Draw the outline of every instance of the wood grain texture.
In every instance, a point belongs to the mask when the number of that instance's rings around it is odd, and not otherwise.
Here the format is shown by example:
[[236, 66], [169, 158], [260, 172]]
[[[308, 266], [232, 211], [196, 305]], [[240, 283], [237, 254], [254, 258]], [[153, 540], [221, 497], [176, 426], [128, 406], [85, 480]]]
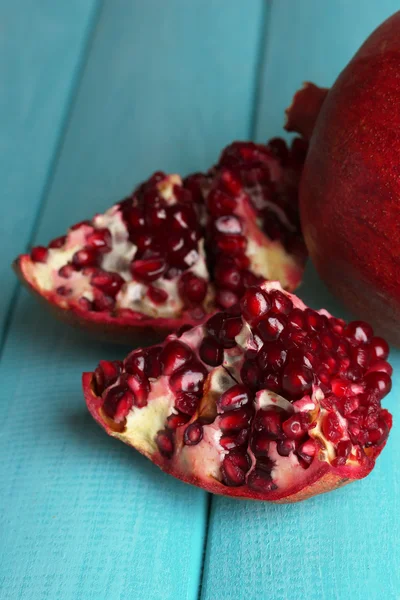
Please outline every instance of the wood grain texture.
[[[100, 358], [121, 358], [130, 349], [107, 346], [88, 340], [54, 320], [24, 292], [20, 292], [13, 316], [1, 366], [3, 417], [0, 427], [1, 451], [0, 466], [0, 597], [28, 600], [114, 600], [126, 598], [174, 600], [197, 598], [206, 526], [207, 495], [167, 476], [131, 449], [106, 436], [87, 415], [80, 384], [81, 371], [93, 369]], [[105, 0], [102, 11], [45, 201], [34, 241], [42, 244], [63, 231], [68, 224], [99, 211], [131, 190], [133, 186], [157, 168], [185, 172], [210, 166], [226, 142], [249, 135], [256, 71], [260, 27], [263, 13], [261, 0], [245, 7], [242, 2], [192, 1], [189, 6], [185, 0], [134, 2], [127, 0]]]
[[0, 177], [2, 184], [1, 201], [0, 240], [2, 293], [0, 297], [0, 340], [11, 300], [16, 287], [16, 281], [10, 266], [17, 253], [24, 251], [31, 237], [35, 220], [43, 195], [53, 159], [85, 52], [85, 47], [95, 14], [98, 0], [72, 0], [56, 3], [52, 0], [13, 0], [13, 3], [0, 2], [0, 79], [2, 83], [2, 92], [0, 97]]
[[[400, 592], [400, 547], [399, 488], [400, 470], [397, 458], [400, 439], [398, 424], [400, 413], [398, 398], [400, 381], [398, 373], [394, 378], [392, 393], [384, 402], [394, 416], [394, 426], [389, 441], [372, 474], [366, 479], [338, 491], [292, 506], [278, 506], [213, 498], [202, 589], [202, 600], [242, 598], [249, 600], [339, 600], [348, 599], [357, 600], [398, 599]], [[397, 2], [333, 1], [304, 0], [298, 3], [272, 2], [257, 109], [256, 138], [261, 140], [280, 133], [283, 110], [290, 102], [292, 94], [303, 81], [310, 79], [321, 85], [330, 85], [363, 40], [378, 24], [398, 8]], [[338, 316], [348, 317], [318, 279], [310, 266], [299, 294], [305, 302], [315, 308], [325, 307]], [[391, 360], [395, 373], [400, 371], [400, 351], [392, 351]]]

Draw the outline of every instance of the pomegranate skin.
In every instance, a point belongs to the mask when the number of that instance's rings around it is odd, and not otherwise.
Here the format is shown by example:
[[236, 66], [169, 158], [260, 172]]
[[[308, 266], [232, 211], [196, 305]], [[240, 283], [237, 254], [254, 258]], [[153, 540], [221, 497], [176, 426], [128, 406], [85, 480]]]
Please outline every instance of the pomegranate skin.
[[377, 332], [396, 345], [400, 346], [400, 162], [400, 80], [398, 75], [400, 67], [400, 12], [397, 12], [373, 32], [340, 75], [326, 96], [314, 128], [300, 186], [300, 208], [302, 228], [308, 250], [319, 274], [334, 294], [342, 300], [355, 314], [373, 324]]

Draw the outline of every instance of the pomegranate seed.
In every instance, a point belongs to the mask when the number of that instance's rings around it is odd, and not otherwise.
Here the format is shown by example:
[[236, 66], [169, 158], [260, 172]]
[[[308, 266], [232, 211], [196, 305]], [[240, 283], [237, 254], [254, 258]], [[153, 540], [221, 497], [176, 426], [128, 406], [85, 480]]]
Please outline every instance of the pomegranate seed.
[[193, 357], [193, 353], [190, 347], [178, 340], [172, 340], [165, 345], [160, 355], [160, 359], [163, 369], [163, 375], [170, 375], [189, 362]]
[[202, 278], [196, 276], [192, 273], [189, 272], [182, 275], [180, 279], [179, 285], [180, 295], [186, 300], [190, 303], [195, 304], [201, 304], [205, 298], [207, 293], [207, 281]]
[[30, 255], [32, 261], [34, 262], [38, 262], [45, 263], [47, 259], [48, 253], [48, 249], [42, 246], [38, 246], [33, 248], [32, 249]]
[[307, 308], [303, 313], [308, 331], [313, 332], [317, 332], [321, 330], [324, 324], [324, 317], [315, 311], [311, 309]]
[[99, 257], [96, 250], [92, 248], [83, 248], [75, 253], [72, 258], [72, 263], [76, 268], [81, 269], [85, 267], [96, 266], [98, 263]]
[[170, 222], [173, 229], [178, 231], [187, 230], [192, 230], [196, 229], [197, 225], [196, 213], [191, 206], [180, 206], [178, 207], [171, 207], [170, 212], [171, 217]]
[[196, 445], [202, 440], [203, 436], [203, 429], [202, 425], [198, 422], [193, 422], [187, 427], [185, 431], [183, 440], [185, 445], [190, 445], [188, 446]]
[[284, 392], [288, 395], [290, 399], [297, 399], [311, 392], [313, 380], [313, 375], [312, 371], [303, 365], [299, 364], [289, 364], [284, 368], [282, 380], [282, 385]]
[[[152, 230], [165, 226], [167, 217], [167, 213], [164, 207], [151, 206], [146, 212], [146, 220], [148, 227]], [[157, 198], [157, 193], [156, 196]]]
[[168, 429], [175, 430], [179, 427], [185, 424], [190, 420], [190, 416], [185, 414], [181, 414], [179, 413], [177, 414], [172, 414], [167, 418], [166, 422], [166, 426]]
[[386, 341], [379, 337], [373, 337], [369, 345], [370, 352], [372, 360], [376, 360], [380, 359], [385, 360], [389, 357], [389, 347]]
[[248, 486], [252, 489], [256, 491], [264, 493], [273, 491], [277, 489], [277, 485], [273, 481], [270, 470], [265, 470], [261, 468], [256, 467], [250, 474], [248, 478]]
[[377, 428], [372, 430], [368, 432], [366, 446], [372, 446], [370, 445], [378, 446], [382, 445], [387, 440], [389, 433], [389, 428], [387, 424], [383, 419], [379, 419]]
[[364, 322], [360, 321], [353, 321], [346, 326], [344, 330], [344, 334], [348, 339], [360, 342], [369, 342], [373, 336], [373, 331], [371, 326]]
[[220, 233], [225, 234], [240, 234], [242, 231], [242, 226], [239, 217], [232, 215], [225, 215], [227, 216], [222, 216], [217, 219], [214, 224], [215, 229]]
[[123, 422], [133, 405], [134, 400], [133, 396], [125, 384], [120, 384], [109, 388], [106, 392], [102, 408], [106, 415], [118, 423]]
[[205, 380], [208, 374], [205, 368], [201, 364], [196, 361], [192, 361], [192, 362], [178, 370], [171, 376], [169, 384], [172, 390], [176, 392], [189, 392], [197, 394], [201, 394]]
[[56, 248], [58, 249], [64, 246], [67, 240], [67, 236], [66, 235], [53, 239], [49, 244], [49, 248]]
[[148, 381], [146, 377], [137, 373], [126, 375], [126, 381], [129, 387], [134, 394], [135, 398], [135, 404], [138, 408], [142, 408], [147, 405], [147, 401], [148, 395], [150, 391], [150, 386]]
[[282, 423], [282, 427], [284, 434], [290, 439], [296, 440], [300, 439], [304, 436], [308, 429], [308, 424], [305, 418], [301, 414], [297, 413]]
[[289, 297], [281, 291], [277, 290], [272, 290], [269, 295], [271, 303], [271, 311], [275, 314], [282, 314], [287, 316], [293, 309], [293, 304]]
[[224, 309], [229, 309], [237, 304], [239, 300], [239, 298], [235, 293], [230, 290], [218, 290], [216, 296], [216, 304], [220, 306]]
[[329, 351], [336, 351], [338, 346], [338, 341], [336, 337], [332, 333], [326, 332], [322, 333], [318, 339], [324, 348]]
[[342, 335], [344, 330], [345, 325], [345, 321], [342, 321], [344, 320], [332, 317], [329, 320], [329, 324], [332, 330], [333, 331], [337, 334]]
[[325, 436], [328, 440], [335, 444], [339, 442], [343, 434], [343, 431], [341, 425], [337, 416], [335, 413], [328, 413], [325, 417], [322, 424], [322, 429]]
[[108, 296], [99, 292], [95, 296], [93, 302], [94, 310], [101, 312], [104, 311], [111, 312], [115, 307], [115, 299]]
[[102, 291], [109, 296], [114, 297], [116, 296], [125, 282], [123, 278], [117, 273], [108, 272], [102, 271], [98, 271], [92, 276], [91, 281], [92, 285], [96, 287]]
[[94, 231], [86, 237], [86, 243], [89, 248], [95, 248], [98, 252], [105, 253], [111, 251], [111, 235], [109, 229], [99, 229]]
[[250, 264], [250, 259], [244, 254], [240, 255], [237, 255], [233, 257], [233, 259], [237, 267], [242, 271], [249, 268]]
[[234, 436], [230, 435], [223, 435], [220, 439], [220, 444], [224, 449], [229, 450], [243, 446], [247, 444], [249, 432], [247, 429], [242, 429], [238, 434]]
[[300, 463], [303, 467], [308, 468], [311, 464], [316, 453], [317, 448], [315, 442], [312, 440], [307, 440], [297, 449], [296, 453], [301, 460]]
[[257, 365], [253, 361], [247, 360], [243, 364], [240, 375], [243, 382], [251, 391], [256, 391], [260, 388], [261, 382], [261, 372]]
[[196, 411], [197, 407], [199, 403], [199, 398], [195, 394], [189, 393], [181, 393], [176, 395], [175, 402], [175, 408], [182, 413], [192, 416]]
[[240, 384], [238, 384], [233, 386], [228, 390], [223, 393], [217, 400], [217, 407], [223, 412], [237, 409], [249, 403], [250, 401], [250, 397], [246, 387]]
[[247, 454], [243, 454], [237, 451], [232, 451], [224, 457], [221, 468], [222, 480], [225, 485], [232, 486], [240, 486], [244, 484], [246, 474], [250, 467], [250, 460]]
[[269, 438], [267, 439], [274, 440], [279, 439], [283, 435], [282, 428], [282, 419], [283, 413], [273, 408], [269, 409], [262, 409], [257, 412], [254, 424], [254, 430], [261, 432]]
[[343, 440], [338, 443], [336, 450], [336, 458], [332, 462], [333, 466], [337, 467], [346, 464], [348, 456], [351, 454], [352, 444], [350, 440]]
[[280, 393], [282, 392], [280, 380], [279, 376], [276, 374], [268, 374], [264, 376], [263, 381], [262, 388], [276, 393]]
[[234, 262], [230, 260], [226, 260], [218, 262], [215, 268], [215, 278], [220, 287], [236, 292], [240, 288], [241, 284], [241, 274], [239, 270]]
[[381, 399], [385, 397], [391, 390], [392, 386], [391, 378], [386, 372], [380, 371], [376, 371], [367, 374], [364, 379], [367, 389], [374, 392]]
[[346, 398], [343, 403], [343, 415], [347, 417], [353, 413], [353, 412], [359, 408], [360, 402], [359, 397], [355, 396], [351, 396], [353, 397]]
[[162, 430], [157, 433], [155, 440], [161, 455], [167, 458], [171, 458], [174, 452], [174, 442], [172, 438], [171, 432], [168, 430]]
[[243, 271], [242, 272], [242, 280], [244, 287], [253, 287], [258, 285], [263, 282], [263, 278], [261, 277], [256, 276], [255, 274], [250, 271], [246, 270], [245, 270]]
[[298, 309], [293, 309], [293, 310], [290, 314], [287, 321], [288, 325], [294, 326], [295, 328], [304, 329], [306, 328], [305, 320], [303, 315], [303, 311], [302, 311]]
[[157, 288], [153, 286], [149, 286], [148, 290], [147, 291], [147, 295], [148, 297], [153, 303], [158, 305], [163, 304], [167, 301], [168, 297], [168, 293], [165, 291], [159, 288]]
[[268, 312], [271, 307], [269, 297], [263, 291], [256, 287], [249, 287], [246, 291], [241, 301], [241, 308], [245, 319], [251, 323], [256, 319], [261, 317]]
[[138, 374], [141, 376], [145, 374], [146, 364], [146, 354], [144, 350], [140, 349], [135, 350], [128, 355], [124, 361], [124, 368], [127, 373], [134, 374]]
[[146, 371], [145, 369], [146, 377], [156, 379], [161, 375], [162, 366], [160, 360], [160, 356], [162, 349], [159, 345], [151, 348], [147, 351]]
[[75, 271], [74, 267], [70, 264], [67, 264], [65, 265], [59, 269], [58, 273], [59, 275], [60, 276], [64, 278], [70, 278]]
[[220, 341], [220, 337], [223, 326], [226, 319], [228, 315], [222, 312], [216, 314], [208, 320], [206, 324], [206, 328], [209, 334], [216, 340]]
[[265, 343], [258, 354], [257, 358], [257, 362], [262, 371], [266, 370], [275, 372], [281, 370], [287, 358], [287, 352], [283, 345], [279, 341], [274, 343]]
[[142, 260], [133, 261], [131, 265], [131, 272], [133, 277], [137, 280], [146, 283], [154, 281], [161, 277], [164, 272], [166, 268], [166, 262], [161, 258], [149, 258]]
[[248, 427], [251, 421], [252, 412], [247, 409], [247, 406], [227, 413], [221, 416], [220, 421], [220, 427], [223, 433], [227, 433], [241, 430]]
[[223, 360], [223, 356], [224, 352], [223, 347], [214, 339], [210, 337], [207, 337], [203, 339], [199, 349], [199, 355], [203, 362], [211, 366], [216, 366], [221, 364]]
[[236, 207], [236, 199], [231, 197], [217, 189], [211, 191], [208, 196], [207, 203], [209, 211], [212, 216], [217, 217], [227, 215], [231, 215], [234, 211]]
[[257, 458], [263, 456], [268, 456], [270, 448], [270, 441], [271, 441], [270, 437], [262, 433], [254, 433], [252, 438], [251, 447], [253, 453]]
[[230, 170], [226, 169], [221, 172], [221, 181], [224, 187], [228, 192], [234, 196], [237, 196], [242, 190], [242, 185], [240, 181]]
[[131, 207], [124, 213], [124, 217], [128, 225], [131, 229], [136, 230], [140, 229], [145, 226], [145, 221], [142, 208], [137, 207]]
[[370, 360], [370, 354], [368, 346], [359, 346], [357, 347], [352, 347], [350, 350], [350, 355], [353, 366], [361, 367], [359, 368], [364, 369], [368, 367]]
[[246, 238], [240, 235], [225, 235], [221, 234], [216, 237], [216, 241], [217, 247], [221, 252], [229, 254], [239, 254], [243, 252], [247, 246], [247, 242]]
[[98, 365], [94, 372], [94, 376], [97, 395], [101, 395], [104, 390], [111, 385], [116, 382], [121, 372], [121, 363], [118, 361], [107, 361], [101, 360]]
[[285, 457], [289, 456], [291, 452], [295, 451], [296, 448], [296, 444], [294, 440], [286, 439], [282, 440], [278, 440], [277, 442], [276, 449], [279, 455]]
[[146, 233], [135, 236], [135, 245], [137, 246], [139, 253], [143, 253], [152, 246], [154, 239], [150, 234]]
[[225, 348], [234, 347], [232, 346], [236, 345], [235, 338], [240, 332], [242, 330], [243, 324], [241, 317], [237, 316], [238, 317], [230, 317], [224, 320], [220, 331], [219, 338]]
[[379, 360], [370, 365], [370, 366], [367, 372], [371, 372], [376, 371], [384, 372], [391, 376], [393, 372], [393, 369], [389, 363], [384, 360]]
[[256, 327], [256, 331], [263, 341], [273, 341], [278, 339], [286, 324], [286, 320], [284, 316], [275, 315], [271, 315], [263, 319], [258, 323]]

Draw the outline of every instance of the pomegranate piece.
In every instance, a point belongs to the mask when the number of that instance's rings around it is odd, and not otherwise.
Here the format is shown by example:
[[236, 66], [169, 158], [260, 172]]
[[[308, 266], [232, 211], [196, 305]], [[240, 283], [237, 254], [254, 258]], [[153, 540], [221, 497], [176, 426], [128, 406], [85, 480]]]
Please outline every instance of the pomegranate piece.
[[[297, 202], [297, 188], [302, 166], [295, 148], [287, 148], [284, 142], [275, 140], [272, 146], [259, 144], [235, 142], [223, 151], [219, 160], [207, 173], [192, 175], [183, 180], [178, 176], [157, 172], [136, 188], [132, 194], [102, 214], [72, 226], [65, 235], [51, 241], [48, 248], [41, 246], [32, 249], [31, 254], [20, 256], [15, 263], [15, 268], [22, 281], [33, 291], [47, 301], [61, 318], [112, 339], [131, 341], [133, 332], [173, 332], [183, 325], [197, 325], [219, 310], [234, 311], [247, 289], [265, 280], [278, 279], [287, 290], [294, 290], [301, 281], [306, 252], [301, 247]], [[289, 305], [282, 306], [278, 295], [273, 306], [284, 315]], [[232, 329], [225, 336], [224, 344], [235, 344]], [[279, 237], [270, 233], [274, 228], [279, 230]], [[209, 360], [219, 360], [218, 354]]]
[[288, 112], [288, 125], [290, 130], [302, 133], [311, 143], [300, 187], [301, 220], [306, 244], [319, 274], [328, 286], [353, 312], [373, 325], [377, 333], [400, 346], [400, 287], [397, 274], [400, 243], [398, 233], [400, 226], [397, 171], [400, 142], [393, 116], [397, 110], [400, 85], [397, 74], [400, 45], [400, 12], [396, 12], [371, 34], [339, 76], [330, 90], [321, 89], [310, 83], [297, 94]]
[[[211, 492], [237, 497], [282, 502], [298, 501], [366, 476], [372, 469], [387, 440], [391, 427], [391, 415], [380, 405], [391, 386], [391, 366], [387, 363], [388, 349], [384, 341], [373, 336], [373, 330], [365, 323], [345, 323], [332, 317], [325, 311], [310, 311], [296, 296], [284, 291], [276, 282], [266, 282], [257, 287], [251, 287], [234, 315], [225, 312], [213, 314], [205, 323], [192, 328], [184, 327], [179, 336], [171, 335], [160, 345], [132, 351], [123, 363], [102, 361], [93, 373], [83, 374], [83, 385], [88, 408], [94, 417], [108, 432], [140, 451], [168, 473]], [[283, 330], [278, 339], [262, 342], [258, 325], [270, 316], [282, 316]]]

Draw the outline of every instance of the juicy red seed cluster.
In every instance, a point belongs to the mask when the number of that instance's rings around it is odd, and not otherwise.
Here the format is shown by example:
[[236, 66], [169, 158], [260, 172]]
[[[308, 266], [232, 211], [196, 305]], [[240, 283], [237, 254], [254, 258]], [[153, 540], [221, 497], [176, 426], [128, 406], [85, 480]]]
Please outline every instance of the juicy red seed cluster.
[[[197, 305], [202, 303], [207, 293], [207, 281], [187, 271], [199, 259], [198, 242], [202, 234], [195, 205], [191, 191], [178, 185], [173, 188], [177, 202], [169, 206], [156, 186], [167, 176], [162, 173], [155, 173], [149, 180], [141, 185], [132, 195], [120, 204], [124, 220], [127, 226], [130, 239], [138, 248], [131, 266], [132, 276], [137, 280], [147, 284], [152, 283], [164, 277], [168, 279], [180, 277], [179, 293], [188, 305]], [[167, 301], [167, 297], [150, 291], [149, 296], [158, 305]]]

